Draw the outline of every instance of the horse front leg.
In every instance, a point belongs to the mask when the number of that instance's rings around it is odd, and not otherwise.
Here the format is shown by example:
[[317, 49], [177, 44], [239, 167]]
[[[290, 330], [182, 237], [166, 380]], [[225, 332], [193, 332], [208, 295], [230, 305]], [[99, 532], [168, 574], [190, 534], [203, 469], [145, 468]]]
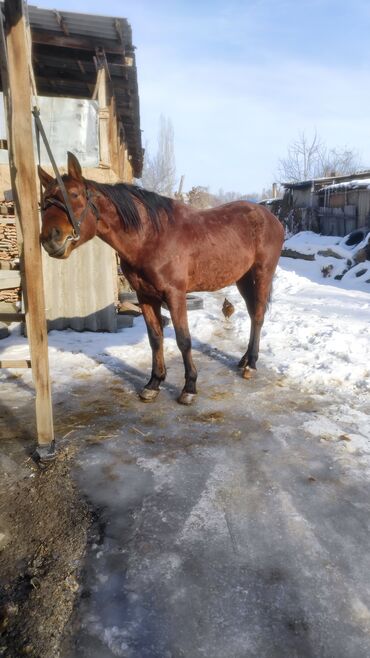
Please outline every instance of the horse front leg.
[[191, 343], [191, 338], [188, 325], [186, 301], [186, 296], [185, 292], [175, 291], [167, 295], [166, 299], [175, 331], [177, 344], [182, 355], [185, 369], [185, 385], [177, 401], [181, 404], [188, 405], [192, 403], [197, 392], [196, 388], [197, 372], [192, 358]]
[[163, 330], [161, 312], [161, 303], [156, 301], [147, 302], [141, 301], [138, 295], [141, 308], [147, 328], [149, 340], [152, 351], [152, 369], [151, 378], [139, 394], [142, 401], [151, 402], [158, 396], [161, 382], [166, 378], [166, 371], [163, 350]]

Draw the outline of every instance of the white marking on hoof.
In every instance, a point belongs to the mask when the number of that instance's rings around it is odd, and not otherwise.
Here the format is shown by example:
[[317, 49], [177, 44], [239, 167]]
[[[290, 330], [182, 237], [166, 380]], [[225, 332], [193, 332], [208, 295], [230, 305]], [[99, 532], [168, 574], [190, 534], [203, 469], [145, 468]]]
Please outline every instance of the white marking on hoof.
[[193, 401], [196, 396], [196, 394], [194, 394], [188, 393], [183, 391], [179, 397], [177, 401], [178, 401], [178, 403], [185, 405], [191, 405]]
[[145, 386], [139, 394], [140, 399], [145, 402], [150, 402], [155, 400], [159, 393], [159, 390], [145, 388]]

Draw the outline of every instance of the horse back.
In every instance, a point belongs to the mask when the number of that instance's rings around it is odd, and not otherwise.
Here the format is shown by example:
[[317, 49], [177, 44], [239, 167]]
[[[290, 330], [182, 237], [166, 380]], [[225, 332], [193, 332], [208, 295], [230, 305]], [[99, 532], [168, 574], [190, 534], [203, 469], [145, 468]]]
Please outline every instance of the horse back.
[[272, 276], [281, 252], [284, 236], [283, 227], [277, 218], [264, 207], [251, 202], [237, 201], [210, 209], [200, 211], [184, 206], [180, 207], [176, 221], [176, 251], [181, 244], [183, 262], [187, 269], [188, 290], [215, 290], [226, 286], [238, 280], [255, 265], [271, 272]]

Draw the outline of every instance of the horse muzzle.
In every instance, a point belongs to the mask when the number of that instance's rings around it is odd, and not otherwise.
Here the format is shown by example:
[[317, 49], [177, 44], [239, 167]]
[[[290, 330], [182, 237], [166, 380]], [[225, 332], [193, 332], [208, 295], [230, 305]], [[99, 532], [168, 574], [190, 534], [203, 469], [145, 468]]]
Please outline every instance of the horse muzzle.
[[72, 243], [79, 239], [73, 235], [68, 235], [64, 240], [60, 240], [60, 233], [57, 229], [53, 229], [50, 235], [45, 238], [41, 237], [41, 242], [43, 247], [50, 257], [56, 258], [58, 259], [67, 258], [70, 252], [70, 248], [67, 247]]

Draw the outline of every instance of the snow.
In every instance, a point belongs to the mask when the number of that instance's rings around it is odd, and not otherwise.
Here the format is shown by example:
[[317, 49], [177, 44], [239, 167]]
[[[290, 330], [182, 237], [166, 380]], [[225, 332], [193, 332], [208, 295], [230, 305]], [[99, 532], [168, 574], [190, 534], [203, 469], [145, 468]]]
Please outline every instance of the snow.
[[[311, 390], [323, 388], [335, 390], [339, 386], [350, 394], [367, 394], [370, 389], [370, 366], [368, 362], [370, 343], [370, 284], [364, 280], [370, 277], [370, 273], [356, 278], [356, 272], [370, 267], [369, 261], [356, 265], [340, 282], [332, 277], [324, 278], [321, 272], [323, 263], [335, 263], [335, 258], [319, 258], [313, 262], [282, 257], [275, 277], [272, 300], [262, 332], [260, 359], [279, 374], [292, 379]], [[150, 371], [150, 350], [143, 318], [136, 318], [133, 328], [120, 330], [117, 334], [66, 331], [62, 332], [52, 331], [49, 335], [51, 380], [55, 390], [64, 388], [73, 379], [82, 380], [94, 371], [94, 376], [103, 378], [107, 368], [119, 372], [122, 360], [136, 368]], [[227, 324], [220, 312], [220, 294], [200, 293], [204, 300], [204, 309], [189, 312], [190, 328], [194, 344], [211, 342], [214, 347], [217, 335]], [[245, 350], [247, 331], [245, 305], [234, 286], [222, 292], [235, 305], [236, 311], [232, 318], [234, 334], [237, 338], [237, 344], [230, 346], [236, 357]], [[341, 239], [304, 232], [287, 240], [286, 246], [308, 253], [342, 243]], [[28, 342], [20, 333], [19, 325], [11, 325], [11, 335], [0, 343], [1, 358], [26, 358], [28, 354]], [[165, 328], [165, 354], [167, 359], [178, 354], [173, 327]], [[19, 376], [29, 381], [31, 374], [26, 371], [19, 371]], [[9, 373], [3, 372], [0, 377], [6, 378]]]
[[[368, 244], [369, 235], [356, 245], [345, 245], [348, 237], [322, 236], [310, 231], [304, 231], [287, 239], [284, 244], [284, 248], [296, 251], [301, 254], [314, 256], [315, 260], [310, 262], [298, 260], [294, 265], [294, 271], [321, 285], [327, 285], [342, 289], [362, 291], [366, 293], [370, 293], [370, 261], [361, 262], [355, 265], [354, 256]], [[323, 278], [322, 267], [331, 266], [330, 276]], [[338, 275], [342, 276], [340, 280], [334, 278]], [[281, 258], [283, 268], [285, 260]], [[328, 256], [324, 253], [336, 254]]]
[[363, 179], [355, 179], [350, 181], [338, 183], [334, 183], [329, 185], [325, 185], [322, 189], [328, 191], [326, 190], [332, 191], [344, 189], [344, 188], [351, 189], [365, 188], [370, 189], [370, 178], [365, 178]]

